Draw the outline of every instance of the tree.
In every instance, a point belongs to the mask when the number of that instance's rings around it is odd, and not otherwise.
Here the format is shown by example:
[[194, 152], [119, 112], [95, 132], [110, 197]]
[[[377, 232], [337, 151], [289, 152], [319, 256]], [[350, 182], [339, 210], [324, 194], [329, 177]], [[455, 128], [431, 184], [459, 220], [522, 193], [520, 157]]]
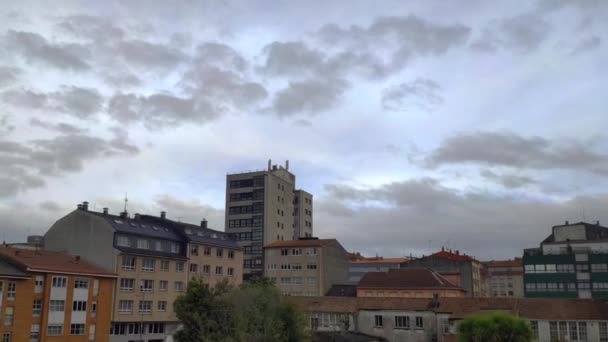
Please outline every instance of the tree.
[[458, 337], [460, 342], [526, 342], [533, 341], [533, 332], [530, 323], [526, 320], [507, 313], [495, 312], [497, 313], [484, 314], [469, 316], [459, 323], [457, 330]]
[[250, 342], [274, 341], [297, 342], [310, 340], [305, 317], [301, 310], [293, 304], [285, 301], [273, 283], [267, 278], [259, 278], [250, 283], [244, 284], [237, 288], [232, 287], [225, 283], [218, 284], [214, 289], [210, 289], [200, 280], [190, 281], [186, 294], [177, 299], [175, 306], [178, 319], [183, 323], [183, 329], [176, 333], [175, 337], [178, 342], [205, 342], [209, 341], [236, 342]]

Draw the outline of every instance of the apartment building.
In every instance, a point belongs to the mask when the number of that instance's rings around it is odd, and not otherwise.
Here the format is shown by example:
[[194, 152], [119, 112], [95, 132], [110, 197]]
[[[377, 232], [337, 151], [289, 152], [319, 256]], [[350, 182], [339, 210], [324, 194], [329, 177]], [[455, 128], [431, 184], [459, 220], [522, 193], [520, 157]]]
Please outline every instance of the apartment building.
[[344, 284], [348, 281], [348, 254], [336, 239], [302, 238], [298, 240], [276, 241], [265, 246], [265, 276], [273, 280], [284, 295], [297, 296], [324, 296], [333, 285]]
[[600, 226], [599, 222], [592, 224], [584, 222], [570, 224], [567, 220], [564, 225], [554, 226], [550, 235], [540, 243], [540, 248], [525, 249], [523, 257], [524, 277], [524, 291], [526, 297], [569, 298], [591, 298], [604, 299], [608, 298], [608, 228]]
[[472, 297], [478, 297], [485, 296], [485, 287], [483, 281], [481, 272], [482, 266], [481, 262], [472, 257], [465, 254], [461, 254], [458, 250], [454, 251], [446, 249], [442, 247], [441, 251], [420, 258], [412, 259], [401, 267], [406, 268], [429, 268], [439, 273], [455, 285], [461, 287], [466, 290], [466, 295]]
[[116, 275], [75, 256], [56, 252], [0, 246], [0, 336], [3, 342], [19, 342], [23, 341], [38, 342], [82, 342], [89, 341], [106, 342], [109, 338], [112, 296]]
[[364, 257], [359, 254], [351, 254], [349, 262], [349, 284], [358, 284], [365, 273], [372, 272], [388, 272], [389, 269], [399, 269], [410, 260], [407, 258], [395, 258], [373, 257]]
[[137, 340], [148, 342], [163, 341], [177, 330], [178, 324], [172, 302], [186, 291], [188, 280], [201, 276], [212, 285], [221, 279], [227, 279], [235, 284], [241, 283], [243, 251], [228, 234], [207, 228], [206, 221], [202, 221], [200, 226], [182, 223], [168, 219], [164, 211], [159, 217], [135, 214], [132, 218], [125, 212], [113, 216], [105, 209], [101, 212], [90, 211], [86, 202], [74, 211], [57, 221], [46, 233], [44, 243], [46, 249], [67, 252], [78, 255], [106, 269], [117, 273], [118, 279], [115, 287], [110, 342], [125, 342]]
[[226, 200], [225, 221], [226, 231], [234, 235], [244, 249], [244, 277], [248, 279], [254, 276], [263, 274], [264, 262], [263, 246], [277, 240], [291, 240], [313, 235], [313, 200], [312, 195], [302, 190], [296, 190], [296, 176], [289, 171], [289, 161], [283, 166], [275, 165], [269, 160], [267, 170], [228, 174], [226, 184]]
[[[342, 336], [349, 332], [375, 337], [375, 341], [380, 340], [391, 342], [405, 341], [412, 342], [426, 342], [430, 341], [445, 342], [457, 341], [456, 333], [459, 322], [470, 315], [500, 311], [510, 313], [529, 320], [533, 329], [535, 341], [543, 342], [562, 341], [608, 341], [608, 304], [599, 300], [515, 298], [473, 298], [469, 297], [424, 299], [408, 298], [387, 298], [380, 301], [376, 298], [346, 297], [290, 297], [289, 300], [303, 308], [310, 320], [310, 326], [316, 336], [326, 332], [334, 332], [329, 336]], [[365, 341], [374, 341], [374, 339], [365, 339]]]
[[369, 272], [364, 275], [357, 286], [357, 297], [391, 297], [414, 298], [432, 298], [436, 296], [445, 297], [465, 297], [465, 290], [453, 284], [438, 273], [429, 269], [390, 269], [386, 272]]
[[483, 268], [485, 275], [486, 287], [491, 297], [524, 297], [523, 280], [523, 264], [521, 258], [515, 258], [511, 260], [495, 260], [482, 262]]

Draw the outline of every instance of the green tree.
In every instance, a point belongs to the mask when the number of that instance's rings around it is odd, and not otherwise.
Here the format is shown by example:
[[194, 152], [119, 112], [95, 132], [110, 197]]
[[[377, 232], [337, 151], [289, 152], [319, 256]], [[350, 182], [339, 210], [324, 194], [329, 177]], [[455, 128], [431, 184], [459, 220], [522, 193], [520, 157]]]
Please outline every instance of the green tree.
[[526, 320], [507, 313], [496, 312], [496, 313], [473, 315], [466, 318], [459, 323], [457, 330], [458, 337], [460, 342], [526, 342], [533, 341], [533, 332], [531, 328], [530, 323]]
[[175, 306], [178, 319], [183, 323], [183, 329], [176, 333], [175, 337], [178, 342], [205, 342], [209, 341], [236, 342], [251, 342], [274, 341], [297, 342], [310, 340], [305, 317], [299, 308], [285, 300], [271, 281], [266, 278], [259, 278], [250, 283], [244, 284], [237, 288], [231, 287], [225, 283], [218, 284], [214, 289], [210, 289], [199, 280], [190, 282], [186, 294], [177, 299]]

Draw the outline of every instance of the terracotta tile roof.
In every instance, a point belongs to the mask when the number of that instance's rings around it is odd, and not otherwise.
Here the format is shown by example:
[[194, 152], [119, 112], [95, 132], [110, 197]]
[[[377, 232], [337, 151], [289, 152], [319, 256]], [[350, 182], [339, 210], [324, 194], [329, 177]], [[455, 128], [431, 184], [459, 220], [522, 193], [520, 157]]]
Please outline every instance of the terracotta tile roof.
[[442, 250], [442, 251], [434, 253], [429, 257], [445, 259], [453, 261], [462, 262], [479, 262], [479, 261], [470, 256], [469, 256], [465, 254], [454, 253], [449, 251]]
[[376, 258], [365, 258], [365, 257], [361, 259], [352, 259], [348, 262], [355, 264], [371, 264], [390, 263], [406, 263], [410, 260], [406, 258], [382, 258], [384, 257]]
[[512, 260], [496, 260], [486, 261], [482, 262], [483, 265], [487, 267], [522, 267], [523, 263], [521, 258], [515, 258]]
[[302, 239], [298, 240], [283, 240], [275, 241], [263, 247], [267, 248], [302, 247], [320, 247], [334, 242], [338, 243], [336, 239]]
[[524, 298], [473, 298], [469, 297], [457, 298], [440, 298], [438, 308], [431, 308], [431, 299], [413, 298], [385, 298], [381, 299], [370, 297], [288, 297], [288, 300], [294, 302], [308, 312], [331, 312], [354, 313], [360, 310], [392, 310], [415, 311], [431, 311], [450, 314], [452, 319], [460, 319], [472, 314], [496, 311], [507, 311], [529, 319], [548, 320], [605, 320], [608, 315], [608, 303], [600, 300], [582, 299], [546, 299]]
[[41, 250], [32, 250], [22, 249], [4, 246], [0, 246], [0, 257], [10, 263], [18, 267], [24, 268], [29, 271], [35, 270], [45, 272], [68, 273], [97, 275], [107, 277], [115, 277], [116, 275], [75, 256], [64, 253]]
[[364, 274], [359, 283], [357, 288], [389, 288], [412, 289], [460, 289], [438, 273], [428, 269], [405, 268], [403, 269], [392, 269], [387, 272], [371, 272]]

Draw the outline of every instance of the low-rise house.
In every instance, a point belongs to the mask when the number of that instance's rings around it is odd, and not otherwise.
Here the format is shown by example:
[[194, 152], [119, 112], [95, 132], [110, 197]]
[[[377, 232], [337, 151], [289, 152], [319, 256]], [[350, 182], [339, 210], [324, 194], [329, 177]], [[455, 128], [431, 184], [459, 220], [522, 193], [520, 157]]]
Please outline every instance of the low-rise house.
[[370, 272], [365, 274], [357, 286], [357, 297], [390, 297], [413, 298], [433, 298], [434, 296], [449, 297], [461, 297], [465, 296], [465, 290], [453, 284], [435, 271], [428, 269], [391, 269], [386, 272]]
[[336, 239], [302, 238], [298, 240], [275, 241], [265, 246], [265, 275], [274, 281], [276, 285], [284, 295], [305, 296], [321, 296], [326, 294], [332, 286], [346, 284], [348, 279], [348, 254]]
[[345, 332], [361, 333], [391, 342], [405, 341], [410, 342], [436, 341], [441, 342], [454, 341], [458, 323], [468, 315], [493, 312], [506, 312], [530, 320], [536, 340], [540, 342], [561, 341], [608, 341], [608, 303], [598, 300], [507, 298], [472, 298], [468, 297], [423, 299], [417, 298], [388, 298], [381, 300], [374, 298], [356, 297], [293, 297], [289, 298], [304, 310], [309, 317], [312, 330], [322, 332]]
[[108, 341], [112, 308], [112, 296], [116, 275], [75, 256], [56, 252], [0, 246], [0, 325], [0, 336], [3, 342], [21, 341], [78, 342], [92, 341], [103, 342]]

